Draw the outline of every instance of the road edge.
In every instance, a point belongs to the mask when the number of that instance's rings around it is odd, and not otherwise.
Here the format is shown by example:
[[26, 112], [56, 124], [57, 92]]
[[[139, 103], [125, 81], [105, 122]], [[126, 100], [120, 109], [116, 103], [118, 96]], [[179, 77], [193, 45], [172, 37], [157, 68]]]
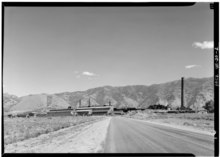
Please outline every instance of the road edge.
[[110, 125], [112, 118], [113, 117], [108, 117], [109, 119], [108, 123], [108, 127], [107, 127], [105, 135], [102, 141], [97, 147], [94, 152], [95, 153], [104, 153], [104, 150], [107, 137]]
[[198, 133], [212, 136], [214, 137], [215, 133], [212, 133], [200, 130], [189, 128], [185, 128], [187, 127], [175, 125], [162, 123], [149, 121], [150, 120], [143, 120], [131, 118], [123, 117], [124, 118], [130, 119], [143, 122], [148, 123], [159, 125], [160, 125], [173, 128], [178, 130], [189, 131], [194, 133]]

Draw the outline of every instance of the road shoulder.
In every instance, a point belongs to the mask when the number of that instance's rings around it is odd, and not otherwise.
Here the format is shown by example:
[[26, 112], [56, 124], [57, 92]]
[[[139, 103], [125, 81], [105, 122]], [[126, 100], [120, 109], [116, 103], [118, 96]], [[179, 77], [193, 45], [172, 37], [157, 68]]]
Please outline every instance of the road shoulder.
[[[216, 133], [212, 133], [205, 131], [203, 131], [187, 127], [178, 125], [171, 124], [161, 123], [163, 122], [158, 122], [147, 120], [143, 120], [131, 118], [127, 118], [130, 119], [142, 122], [153, 124], [164, 126], [173, 128], [186, 131], [191, 131], [191, 132], [203, 134], [208, 135], [214, 136], [215, 134]], [[123, 118], [125, 118], [124, 116]]]

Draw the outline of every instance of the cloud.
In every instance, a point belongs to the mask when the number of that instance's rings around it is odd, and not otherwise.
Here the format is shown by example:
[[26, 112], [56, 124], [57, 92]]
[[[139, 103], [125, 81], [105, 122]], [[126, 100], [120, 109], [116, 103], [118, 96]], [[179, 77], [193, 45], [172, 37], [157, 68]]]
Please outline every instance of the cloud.
[[190, 68], [200, 67], [200, 65], [188, 65], [184, 67], [187, 69], [192, 69]]
[[92, 72], [85, 71], [83, 72], [76, 71], [74, 72], [75, 74], [77, 79], [84, 77], [85, 78], [90, 79], [88, 80], [96, 79], [99, 75]]
[[197, 48], [206, 49], [213, 49], [214, 47], [214, 42], [212, 41], [204, 41], [202, 42], [194, 42], [193, 45], [192, 43], [193, 47]]
[[91, 76], [95, 76], [97, 75], [91, 72], [86, 71], [81, 73], [83, 74], [81, 75]]

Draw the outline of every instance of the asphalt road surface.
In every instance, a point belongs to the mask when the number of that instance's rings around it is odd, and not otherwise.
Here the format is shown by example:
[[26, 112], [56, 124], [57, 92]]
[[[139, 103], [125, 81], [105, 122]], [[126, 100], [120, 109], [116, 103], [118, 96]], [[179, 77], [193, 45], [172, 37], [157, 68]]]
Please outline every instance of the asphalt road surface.
[[214, 156], [214, 136], [183, 130], [178, 129], [166, 126], [159, 125], [131, 119], [119, 117], [114, 117], [111, 121], [108, 130], [107, 137], [105, 143], [104, 152], [107, 153], [191, 153], [197, 156]]

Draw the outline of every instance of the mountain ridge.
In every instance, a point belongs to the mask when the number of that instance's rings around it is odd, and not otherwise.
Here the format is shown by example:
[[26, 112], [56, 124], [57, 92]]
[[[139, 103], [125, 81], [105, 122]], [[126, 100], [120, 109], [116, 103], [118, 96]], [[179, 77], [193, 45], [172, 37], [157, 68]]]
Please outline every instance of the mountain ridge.
[[[84, 91], [66, 92], [57, 93], [53, 94], [40, 94], [46, 96], [46, 99], [49, 99], [49, 96], [55, 99], [60, 99], [50, 106], [49, 107], [48, 102], [44, 104], [44, 108], [65, 108], [69, 106], [76, 108], [79, 104], [79, 100], [81, 100], [81, 106], [88, 106], [89, 98], [92, 105], [96, 106], [103, 105], [107, 105], [110, 100], [112, 105], [118, 108], [127, 107], [141, 107], [146, 108], [154, 104], [161, 104], [166, 106], [168, 105], [172, 107], [172, 108], [176, 108], [180, 106], [181, 98], [181, 80], [175, 80], [168, 82], [159, 84], [145, 85], [138, 85], [118, 86], [114, 87], [109, 85], [105, 86], [88, 89]], [[185, 100], [185, 106], [193, 109], [197, 108], [202, 108], [206, 102], [213, 99], [213, 77], [207, 77], [205, 78], [186, 78], [184, 82]], [[12, 96], [14, 104], [8, 105], [4, 102], [4, 110], [8, 111], [12, 111], [21, 108], [26, 105], [21, 103], [23, 98], [19, 97]], [[35, 108], [37, 104], [33, 105], [30, 97], [34, 95], [30, 95], [28, 96], [24, 96], [28, 99], [26, 104], [31, 104], [32, 107], [27, 106], [26, 108]], [[11, 107], [5, 107], [7, 106], [13, 106]], [[6, 94], [6, 98], [8, 98]], [[4, 99], [5, 101], [5, 94]]]

